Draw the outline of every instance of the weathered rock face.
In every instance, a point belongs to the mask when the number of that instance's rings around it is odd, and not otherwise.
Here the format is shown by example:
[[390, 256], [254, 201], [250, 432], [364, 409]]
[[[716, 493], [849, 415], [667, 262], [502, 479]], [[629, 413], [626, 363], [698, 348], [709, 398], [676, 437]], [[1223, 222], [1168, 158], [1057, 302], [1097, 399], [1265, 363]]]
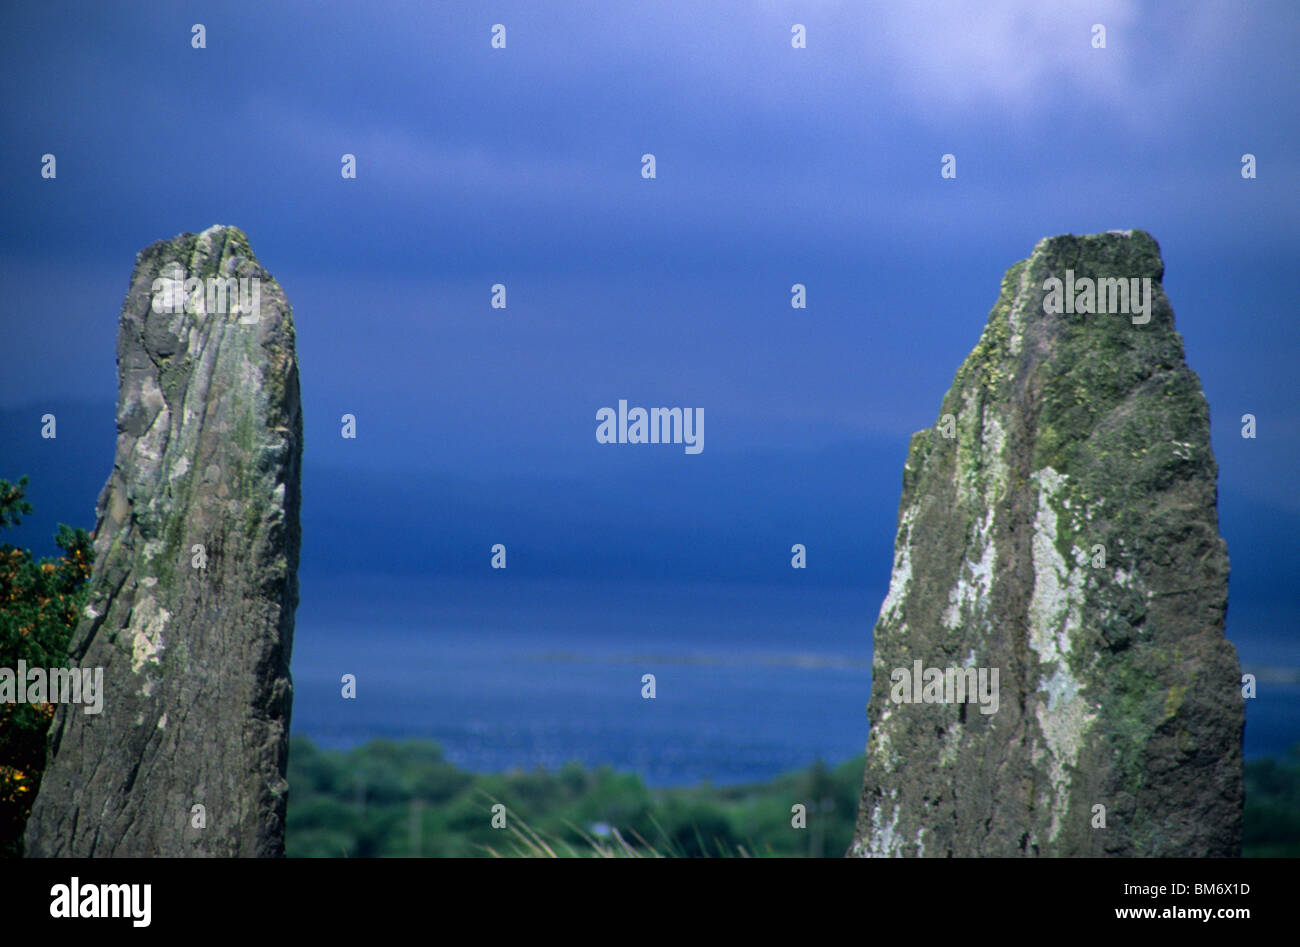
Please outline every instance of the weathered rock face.
[[[1224, 636], [1229, 561], [1216, 522], [1216, 463], [1211, 452], [1207, 403], [1185, 356], [1161, 282], [1163, 267], [1156, 242], [1141, 230], [1045, 239], [1009, 271], [980, 341], [957, 373], [935, 428], [913, 434], [904, 474], [892, 580], [875, 629], [866, 772], [853, 855], [924, 856], [1115, 855], [1150, 856], [1239, 855], [1243, 793], [1241, 745], [1245, 714], [1236, 651]], [[1150, 278], [1150, 314], [1053, 313], [1045, 280], [1066, 280]], [[997, 693], [997, 701], [963, 702], [951, 667], [962, 669], [961, 683], [981, 684], [963, 669], [987, 669], [981, 698]], [[943, 685], [935, 686], [931, 667], [946, 672]]]
[[[97, 716], [69, 703], [61, 706], [53, 724], [49, 764], [27, 827], [25, 847], [29, 856], [282, 856], [291, 694], [289, 666], [297, 583], [302, 430], [293, 320], [284, 292], [256, 260], [245, 235], [235, 228], [217, 227], [152, 245], [139, 255], [118, 326], [118, 439], [113, 473], [99, 498], [90, 602], [70, 646], [77, 665], [103, 668], [104, 704]], [[246, 280], [220, 284], [230, 294], [223, 300], [206, 281], [216, 277]], [[180, 278], [204, 279], [204, 287], [184, 297]]]

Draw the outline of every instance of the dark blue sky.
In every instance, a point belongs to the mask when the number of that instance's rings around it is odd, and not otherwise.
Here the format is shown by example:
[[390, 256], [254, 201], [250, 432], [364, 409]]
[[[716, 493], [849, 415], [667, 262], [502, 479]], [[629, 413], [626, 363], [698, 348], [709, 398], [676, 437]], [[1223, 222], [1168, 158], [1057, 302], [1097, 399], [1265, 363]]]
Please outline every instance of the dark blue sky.
[[[1, 476], [33, 475], [37, 515], [22, 540], [40, 546], [58, 518], [90, 526], [93, 500], [111, 465], [115, 322], [136, 252], [153, 241], [220, 223], [241, 227], [296, 309], [306, 425], [304, 580], [356, 572], [481, 572], [490, 542], [507, 541], [520, 575], [857, 585], [884, 596], [907, 434], [932, 423], [955, 370], [978, 338], [1004, 271], [1046, 235], [1141, 227], [1159, 240], [1179, 330], [1209, 400], [1234, 581], [1231, 618], [1291, 653], [1297, 604], [1298, 454], [1296, 259], [1300, 244], [1297, 5], [1102, 1], [1070, 4], [656, 3], [272, 3], [248, 12], [226, 3], [61, 4], [1, 12], [0, 276], [10, 288], [0, 393]], [[705, 409], [706, 449], [603, 447], [595, 442], [595, 410], [619, 400]], [[58, 443], [39, 440], [39, 414], [59, 410]], [[790, 543], [809, 544], [809, 573], [789, 569]], [[808, 285], [808, 310], [789, 307], [792, 283]], [[490, 286], [507, 284], [508, 309], [489, 308]], [[343, 413], [358, 417], [358, 439], [339, 438]], [[792, 23], [807, 25], [808, 49], [791, 49]], [[341, 154], [356, 154], [357, 180], [340, 178]], [[1239, 417], [1256, 414], [1258, 438], [1242, 440]], [[1241, 179], [1244, 152], [1257, 155], [1258, 180]], [[191, 24], [207, 26], [207, 49], [190, 48]], [[58, 179], [41, 179], [42, 154], [56, 154]], [[942, 154], [957, 156], [957, 179], [940, 179]], [[507, 49], [490, 48], [492, 24], [507, 26]], [[641, 179], [644, 152], [657, 156], [657, 180]], [[1091, 48], [1091, 24], [1107, 26], [1107, 48]]]

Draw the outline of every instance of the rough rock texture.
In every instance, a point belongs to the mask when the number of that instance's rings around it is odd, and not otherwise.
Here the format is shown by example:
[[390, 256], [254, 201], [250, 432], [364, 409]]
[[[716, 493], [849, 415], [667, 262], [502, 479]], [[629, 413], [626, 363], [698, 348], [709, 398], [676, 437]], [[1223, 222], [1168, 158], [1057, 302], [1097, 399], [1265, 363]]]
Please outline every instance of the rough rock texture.
[[[302, 428], [291, 307], [274, 279], [257, 263], [245, 235], [235, 228], [217, 227], [154, 244], [139, 254], [120, 319], [117, 352], [119, 391], [115, 467], [98, 501], [90, 602], [70, 646], [77, 665], [105, 668], [103, 713], [88, 716], [76, 705], [62, 704], [53, 723], [49, 763], [26, 830], [28, 856], [274, 856], [283, 854], [288, 729], [291, 705], [290, 654], [297, 585]], [[154, 312], [152, 281], [175, 277], [178, 263], [189, 277], [239, 277], [260, 279], [258, 321], [238, 312]], [[204, 568], [195, 568], [197, 544], [206, 547]]]
[[[1029, 259], [1010, 267], [980, 341], [958, 371], [940, 410], [941, 424], [913, 435], [904, 474], [891, 586], [875, 627], [869, 742], [862, 800], [851, 856], [1002, 856], [1041, 855], [1226, 856], [1239, 854], [1243, 800], [1242, 747], [1244, 709], [1236, 650], [1224, 637], [1229, 561], [1216, 523], [1216, 463], [1211, 452], [1207, 403], [1190, 369], [1161, 282], [1163, 266], [1155, 240], [1138, 230], [1040, 240]], [[1067, 268], [1079, 277], [1150, 277], [1154, 299], [1148, 324], [1135, 325], [1127, 314], [1045, 314], [1046, 278], [1066, 279]], [[985, 715], [977, 703], [894, 703], [892, 672], [920, 659], [925, 667], [999, 668], [999, 710]], [[955, 416], [951, 438], [940, 427], [946, 414]]]

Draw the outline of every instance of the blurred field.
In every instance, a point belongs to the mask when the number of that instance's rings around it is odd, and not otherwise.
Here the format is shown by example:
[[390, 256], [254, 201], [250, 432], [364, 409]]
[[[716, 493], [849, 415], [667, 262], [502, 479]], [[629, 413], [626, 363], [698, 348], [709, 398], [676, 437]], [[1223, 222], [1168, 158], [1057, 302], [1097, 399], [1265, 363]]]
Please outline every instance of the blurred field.
[[[426, 741], [374, 741], [347, 752], [321, 750], [304, 738], [295, 738], [291, 749], [287, 852], [290, 857], [602, 856], [739, 857], [839, 857], [851, 842], [863, 768], [861, 755], [832, 768], [819, 764], [760, 785], [649, 790], [636, 774], [570, 764], [552, 772], [542, 770], [484, 774], [467, 772], [446, 761], [437, 745]], [[1298, 743], [1284, 759], [1262, 758], [1246, 763], [1245, 856], [1300, 856], [1300, 747]], [[792, 806], [806, 806], [806, 828], [792, 828]], [[505, 827], [493, 828], [493, 805], [505, 805]]]

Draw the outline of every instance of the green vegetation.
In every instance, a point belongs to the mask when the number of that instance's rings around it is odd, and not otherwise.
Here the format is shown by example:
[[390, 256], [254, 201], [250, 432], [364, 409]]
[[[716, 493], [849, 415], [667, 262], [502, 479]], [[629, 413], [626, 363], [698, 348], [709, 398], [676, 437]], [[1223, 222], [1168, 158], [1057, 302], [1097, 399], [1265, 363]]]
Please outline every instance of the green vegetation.
[[[851, 842], [864, 764], [860, 755], [830, 770], [822, 763], [759, 785], [650, 790], [633, 774], [569, 764], [554, 772], [470, 773], [447, 761], [434, 743], [376, 741], [346, 752], [322, 750], [298, 736], [291, 746], [287, 846], [289, 857], [515, 856], [646, 857], [842, 856]], [[1245, 856], [1300, 857], [1300, 748], [1298, 744], [1286, 759], [1257, 759], [1246, 764]], [[807, 806], [807, 828], [792, 828], [792, 805]], [[506, 826], [492, 828], [493, 805], [506, 806]]]
[[[623, 856], [843, 856], [851, 841], [864, 764], [861, 755], [831, 770], [821, 763], [763, 785], [650, 790], [637, 775], [569, 764], [554, 772], [469, 773], [446, 761], [437, 745], [422, 741], [375, 741], [347, 752], [320, 750], [305, 738], [295, 737], [290, 752], [287, 854], [292, 857], [494, 856], [534, 855]], [[792, 828], [793, 805], [806, 806], [806, 829]], [[493, 805], [506, 806], [505, 828], [492, 828]]]
[[[30, 667], [54, 668], [67, 665], [67, 646], [84, 604], [92, 562], [91, 542], [87, 531], [60, 524], [55, 539], [64, 556], [36, 561], [30, 552], [5, 544], [0, 547], [0, 667], [16, 669], [21, 659]], [[22, 833], [43, 772], [46, 758], [46, 739], [54, 710], [53, 704], [0, 703], [0, 857], [20, 856]], [[21, 516], [32, 513], [32, 507], [24, 498], [28, 480], [24, 476], [16, 486], [0, 479], [0, 529], [21, 523]]]
[[1243, 854], [1248, 857], [1300, 857], [1300, 743], [1296, 743], [1282, 759], [1264, 758], [1247, 762], [1245, 769], [1246, 799], [1243, 838]]

